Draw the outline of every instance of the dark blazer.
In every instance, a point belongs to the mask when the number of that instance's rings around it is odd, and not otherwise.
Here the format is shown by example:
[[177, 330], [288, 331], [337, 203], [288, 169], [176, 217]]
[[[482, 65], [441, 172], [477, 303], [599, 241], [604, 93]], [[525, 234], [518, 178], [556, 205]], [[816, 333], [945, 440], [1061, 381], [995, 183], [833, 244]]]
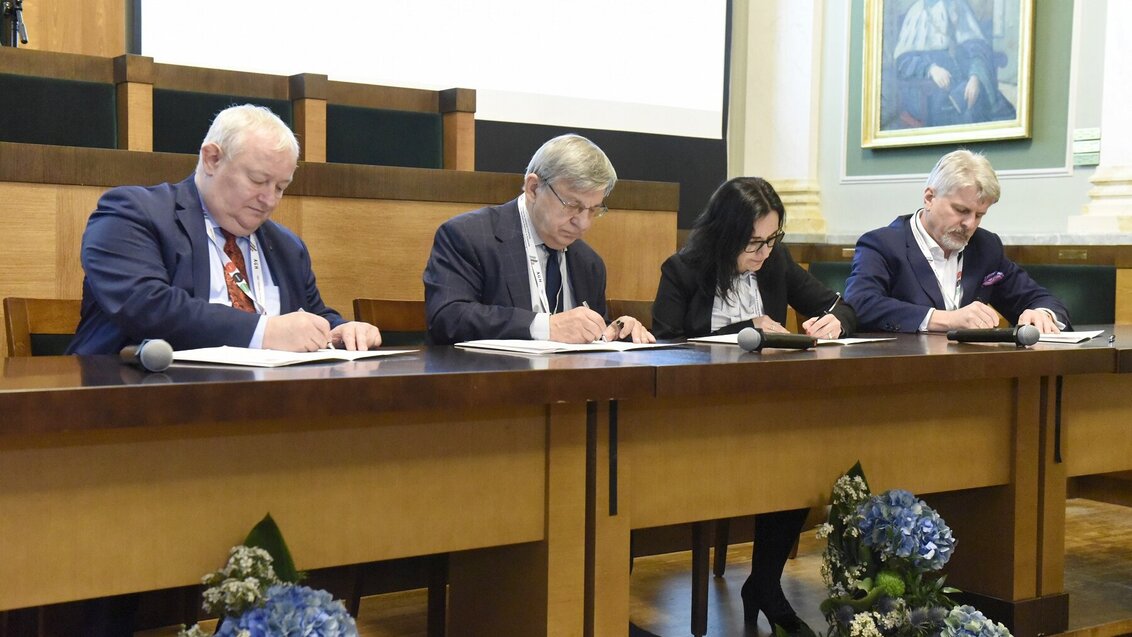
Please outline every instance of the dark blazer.
[[[846, 291], [846, 299], [857, 309], [863, 331], [917, 332], [929, 308], [946, 309], [936, 276], [914, 237], [910, 214], [894, 220], [889, 226], [866, 233], [858, 240]], [[963, 252], [960, 308], [978, 299], [989, 304], [1012, 323], [1016, 323], [1021, 313], [1027, 309], [1047, 308], [1070, 328], [1068, 312], [1063, 303], [1039, 285], [1024, 270], [1005, 257], [1002, 240], [993, 233], [978, 227]]]
[[[432, 252], [423, 274], [429, 339], [433, 344], [445, 344], [478, 339], [530, 339], [530, 325], [534, 318], [528, 271], [517, 201], [513, 200], [502, 205], [484, 208], [458, 215], [441, 225], [435, 234]], [[579, 307], [585, 300], [590, 308], [606, 316], [605, 294], [606, 272], [602, 259], [584, 241], [578, 240], [569, 246], [566, 256], [568, 274], [575, 304]]]
[[[652, 332], [657, 338], [666, 339], [699, 337], [711, 334], [711, 317], [715, 294], [714, 273], [708, 280], [703, 271], [694, 268], [683, 252], [678, 252], [667, 259], [661, 267], [661, 278], [653, 308]], [[817, 317], [832, 306], [838, 295], [794, 262], [787, 247], [781, 244], [776, 246], [756, 274], [765, 313], [779, 323], [786, 324], [787, 303], [802, 315]], [[834, 306], [833, 313], [841, 323], [844, 335], [855, 332], [857, 319], [852, 307], [842, 301]], [[713, 333], [721, 334], [736, 333], [746, 327], [752, 327], [752, 320], [727, 325]]]
[[[192, 176], [179, 183], [149, 187], [127, 186], [106, 191], [89, 220], [82, 241], [81, 259], [85, 274], [80, 325], [67, 353], [84, 354], [115, 354], [124, 346], [149, 338], [164, 338], [175, 350], [225, 345], [248, 346], [260, 316], [219, 304], [209, 304], [209, 240], [206, 233], [201, 201]], [[274, 283], [278, 287], [281, 314], [303, 309], [329, 319], [332, 327], [345, 322], [338, 313], [324, 305], [317, 288], [308, 251], [297, 235], [269, 220], [256, 232]]]

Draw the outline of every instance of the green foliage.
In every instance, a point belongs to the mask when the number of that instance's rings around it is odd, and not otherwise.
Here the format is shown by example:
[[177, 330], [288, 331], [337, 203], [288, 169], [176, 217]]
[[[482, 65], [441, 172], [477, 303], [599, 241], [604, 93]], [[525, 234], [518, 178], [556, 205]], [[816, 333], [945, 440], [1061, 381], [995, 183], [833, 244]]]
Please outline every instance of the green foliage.
[[244, 545], [261, 548], [269, 553], [273, 559], [273, 565], [276, 576], [283, 582], [292, 583], [297, 583], [305, 578], [305, 573], [298, 571], [293, 560], [290, 552], [283, 538], [282, 533], [269, 512], [263, 519], [252, 528], [244, 542]]

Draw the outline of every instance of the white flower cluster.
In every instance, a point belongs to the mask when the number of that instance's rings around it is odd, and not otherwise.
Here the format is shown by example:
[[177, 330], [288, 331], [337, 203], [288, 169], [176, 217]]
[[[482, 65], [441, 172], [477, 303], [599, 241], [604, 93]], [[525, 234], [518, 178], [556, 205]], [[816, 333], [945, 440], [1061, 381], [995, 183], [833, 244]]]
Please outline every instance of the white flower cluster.
[[849, 629], [849, 633], [851, 637], [883, 637], [876, 624], [876, 614], [871, 612], [862, 612], [856, 614], [851, 621]]
[[870, 494], [865, 480], [858, 476], [843, 475], [837, 479], [833, 487], [833, 500], [851, 503], [858, 503], [863, 501], [868, 498]]
[[228, 609], [241, 609], [260, 605], [264, 599], [265, 589], [260, 588], [260, 582], [254, 578], [227, 579], [205, 590], [202, 596], [202, 604], [207, 613], [214, 614], [222, 614]]
[[281, 583], [274, 571], [272, 564], [273, 560], [270, 554], [261, 548], [239, 545], [231, 548], [227, 564], [221, 569], [204, 577], [201, 582], [209, 586], [202, 595], [202, 606], [207, 613], [228, 616], [239, 614], [245, 609], [262, 604], [267, 589], [274, 584]]

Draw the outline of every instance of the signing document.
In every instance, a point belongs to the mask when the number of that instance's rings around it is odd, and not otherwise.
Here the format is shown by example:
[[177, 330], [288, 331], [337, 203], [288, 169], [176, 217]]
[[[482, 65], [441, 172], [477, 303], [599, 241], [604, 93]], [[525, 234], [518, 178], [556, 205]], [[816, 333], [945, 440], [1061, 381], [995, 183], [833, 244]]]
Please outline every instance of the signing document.
[[497, 351], [526, 354], [552, 354], [561, 353], [626, 351], [680, 346], [680, 343], [638, 343], [615, 341], [595, 341], [591, 343], [574, 344], [543, 340], [509, 339], [486, 339], [460, 342], [455, 344], [456, 348]]
[[193, 362], [258, 367], [276, 367], [307, 363], [351, 361], [360, 359], [410, 353], [417, 350], [383, 350], [351, 351], [339, 349], [322, 349], [311, 352], [295, 352], [266, 349], [259, 349], [227, 346], [213, 347], [174, 351], [173, 355], [174, 363]]

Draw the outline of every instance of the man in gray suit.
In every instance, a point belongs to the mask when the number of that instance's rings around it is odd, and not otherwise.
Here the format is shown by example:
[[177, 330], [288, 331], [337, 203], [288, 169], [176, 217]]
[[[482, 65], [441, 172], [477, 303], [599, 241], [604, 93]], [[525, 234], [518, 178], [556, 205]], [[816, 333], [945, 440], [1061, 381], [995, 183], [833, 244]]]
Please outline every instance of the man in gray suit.
[[423, 274], [429, 340], [438, 345], [478, 339], [530, 339], [577, 343], [628, 338], [639, 344], [656, 340], [634, 317], [624, 316], [607, 325], [605, 296], [606, 272], [602, 258], [581, 238], [595, 220], [608, 212], [604, 202], [616, 183], [616, 173], [603, 151], [586, 138], [571, 133], [549, 140], [531, 157], [520, 196], [506, 204], [479, 209], [453, 217], [437, 229], [430, 258]]

